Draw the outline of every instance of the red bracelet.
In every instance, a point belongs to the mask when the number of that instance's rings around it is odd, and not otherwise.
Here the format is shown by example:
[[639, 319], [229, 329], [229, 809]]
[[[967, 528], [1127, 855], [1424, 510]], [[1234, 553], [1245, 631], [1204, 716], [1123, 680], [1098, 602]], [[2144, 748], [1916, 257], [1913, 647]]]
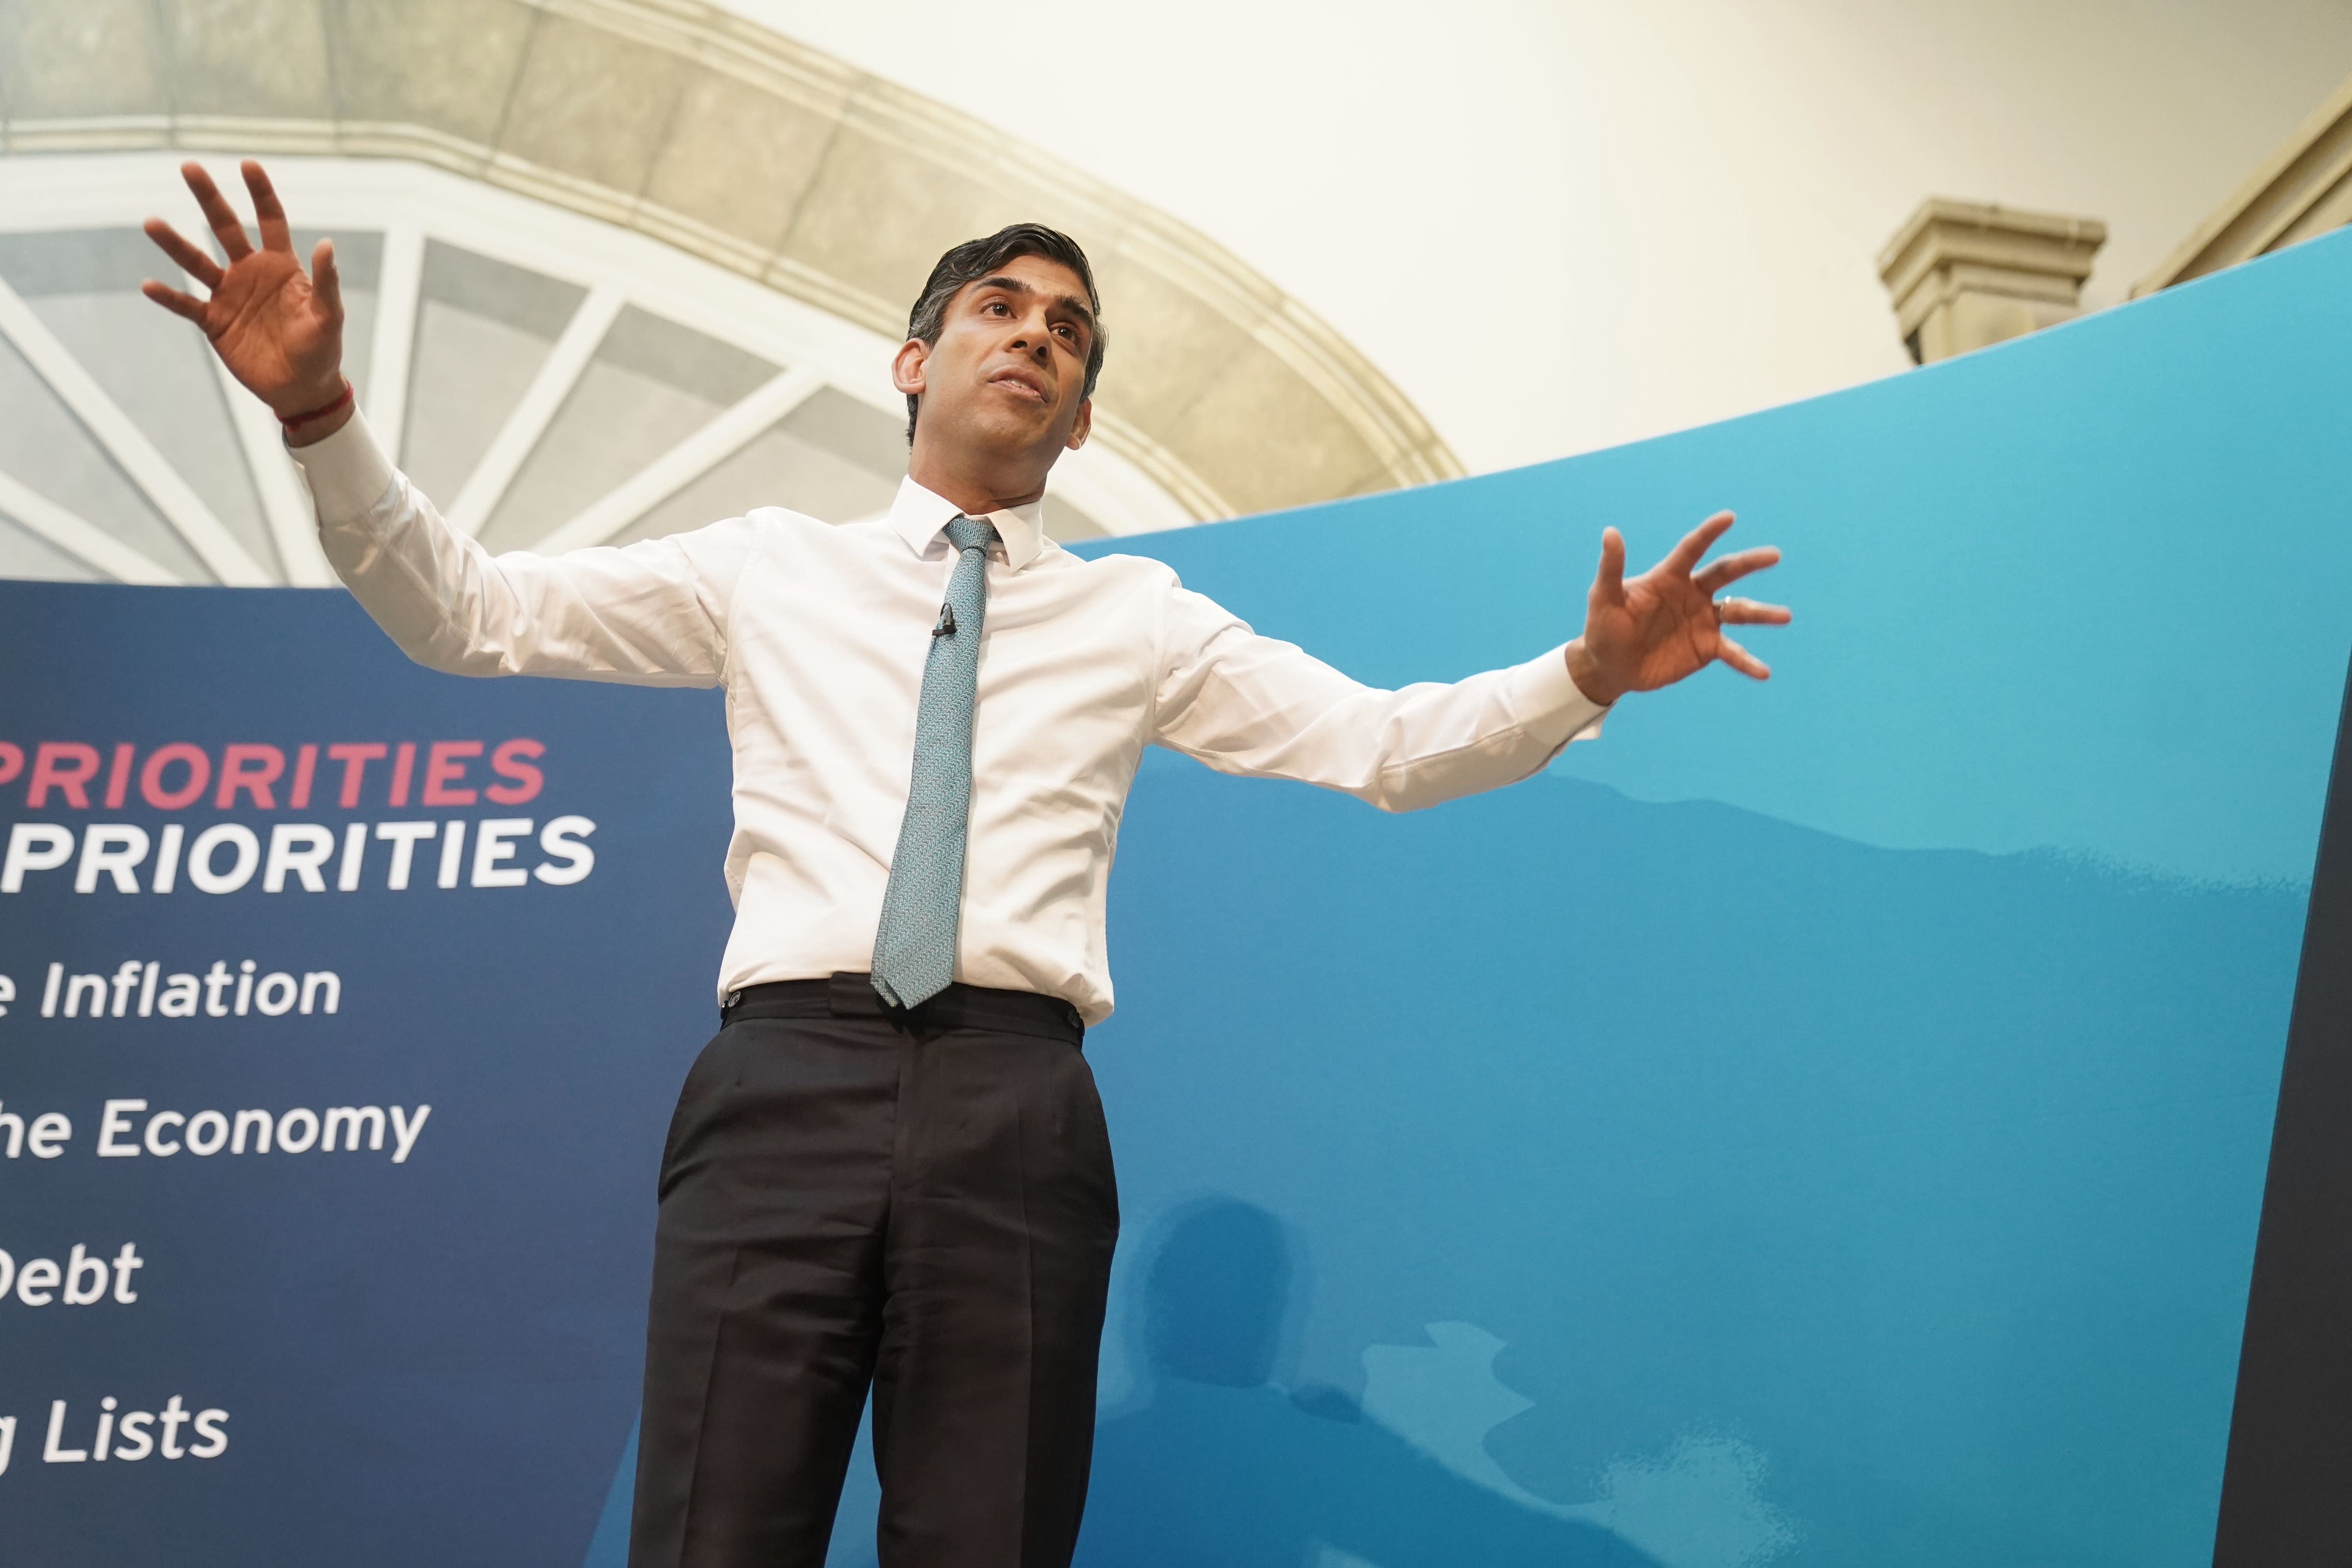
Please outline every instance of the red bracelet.
[[339, 395], [333, 401], [319, 408], [289, 416], [278, 416], [279, 422], [285, 430], [290, 432], [301, 426], [327, 417], [341, 411], [354, 400], [354, 390], [346, 378]]

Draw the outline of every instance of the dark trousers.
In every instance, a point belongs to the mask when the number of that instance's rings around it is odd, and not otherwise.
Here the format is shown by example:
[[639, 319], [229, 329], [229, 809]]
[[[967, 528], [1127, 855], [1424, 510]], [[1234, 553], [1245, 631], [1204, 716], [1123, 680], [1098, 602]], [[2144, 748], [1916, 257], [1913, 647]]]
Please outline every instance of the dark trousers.
[[755, 987], [743, 994], [687, 1077], [663, 1160], [630, 1568], [820, 1568], [869, 1383], [882, 1497], [878, 1554], [884, 1568], [1064, 1568], [1075, 1549], [1092, 1449], [1099, 1337], [1118, 1216], [1110, 1151], [1076, 1013], [1057, 999], [958, 985], [910, 1015], [886, 1012], [863, 974]]

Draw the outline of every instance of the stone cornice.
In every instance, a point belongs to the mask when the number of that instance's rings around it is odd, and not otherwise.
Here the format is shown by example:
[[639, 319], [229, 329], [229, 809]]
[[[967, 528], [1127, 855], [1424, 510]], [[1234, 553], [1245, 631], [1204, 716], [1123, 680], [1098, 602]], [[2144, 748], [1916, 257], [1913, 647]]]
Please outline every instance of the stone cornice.
[[1920, 361], [1941, 359], [2051, 324], [2076, 311], [2080, 288], [2107, 235], [2105, 224], [2094, 218], [2036, 212], [1933, 196], [1923, 203], [1882, 249], [1876, 266], [1895, 305], [1899, 332]]
[[2262, 163], [2236, 191], [2131, 290], [2135, 296], [2150, 293], [2288, 246], [2352, 221], [2352, 78], [2348, 79]]

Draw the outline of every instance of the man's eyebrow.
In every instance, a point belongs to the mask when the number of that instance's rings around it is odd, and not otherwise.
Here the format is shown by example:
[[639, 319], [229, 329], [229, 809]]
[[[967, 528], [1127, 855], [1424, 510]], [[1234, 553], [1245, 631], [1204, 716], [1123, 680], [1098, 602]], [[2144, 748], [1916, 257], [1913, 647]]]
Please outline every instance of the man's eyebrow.
[[[1026, 280], [1009, 275], [993, 275], [978, 280], [971, 287], [976, 289], [997, 289], [1024, 295], [1035, 295], [1040, 291]], [[1094, 312], [1086, 301], [1075, 296], [1062, 295], [1055, 298], [1055, 303], [1080, 318], [1091, 331], [1097, 325]]]

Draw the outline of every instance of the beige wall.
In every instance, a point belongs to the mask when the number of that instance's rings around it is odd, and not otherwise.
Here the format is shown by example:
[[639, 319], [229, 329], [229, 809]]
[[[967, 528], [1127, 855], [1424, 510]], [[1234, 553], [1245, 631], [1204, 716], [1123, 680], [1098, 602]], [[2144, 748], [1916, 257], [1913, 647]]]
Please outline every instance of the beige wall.
[[1873, 258], [1923, 197], [1937, 195], [2105, 219], [2111, 234], [2085, 291], [2092, 307], [2112, 303], [2197, 225], [2352, 68], [2352, 5], [2335, 0], [1979, 0], [1955, 6], [1906, 0], [1213, 0], [1067, 8], [1033, 34], [1011, 25], [1032, 15], [951, 0], [730, 0], [737, 7], [1019, 134], [1196, 225], [1315, 309], [1402, 387], [1474, 469], [1492, 468], [1636, 437], [1897, 372], [1907, 365]]

